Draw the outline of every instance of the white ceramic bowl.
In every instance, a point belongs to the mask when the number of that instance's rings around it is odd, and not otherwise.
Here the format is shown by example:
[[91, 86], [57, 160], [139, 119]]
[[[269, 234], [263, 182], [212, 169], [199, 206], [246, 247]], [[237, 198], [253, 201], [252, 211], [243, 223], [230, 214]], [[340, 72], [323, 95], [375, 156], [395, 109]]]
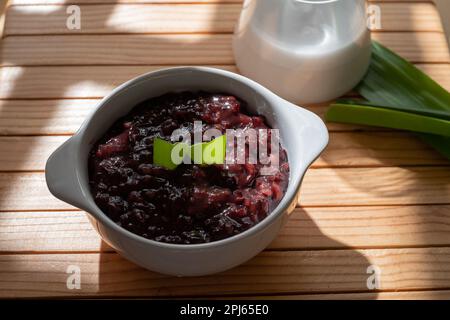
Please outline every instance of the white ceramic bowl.
[[[237, 74], [217, 69], [202, 67], [180, 67], [166, 69], [146, 74], [129, 81], [115, 89], [110, 95], [103, 99], [74, 136], [57, 149], [49, 158], [46, 165], [46, 179], [49, 190], [56, 197], [87, 212], [93, 225], [104, 240], [126, 258], [147, 269], [166, 274], [181, 276], [195, 276], [211, 274], [227, 270], [248, 260], [260, 252], [274, 240], [285, 219], [293, 210], [297, 204], [300, 185], [307, 168], [316, 159], [328, 143], [328, 132], [322, 120], [313, 113], [283, 100], [255, 82]], [[283, 199], [274, 211], [258, 225], [238, 235], [222, 240], [210, 243], [190, 245], [177, 245], [157, 242], [140, 237], [118, 226], [98, 208], [91, 194], [88, 179], [88, 153], [94, 144], [118, 118], [125, 115], [141, 101], [170, 92], [183, 90], [221, 92], [232, 94], [246, 101], [251, 112], [265, 116], [269, 124], [280, 129], [282, 144], [287, 151], [290, 168], [290, 179], [288, 188]]]

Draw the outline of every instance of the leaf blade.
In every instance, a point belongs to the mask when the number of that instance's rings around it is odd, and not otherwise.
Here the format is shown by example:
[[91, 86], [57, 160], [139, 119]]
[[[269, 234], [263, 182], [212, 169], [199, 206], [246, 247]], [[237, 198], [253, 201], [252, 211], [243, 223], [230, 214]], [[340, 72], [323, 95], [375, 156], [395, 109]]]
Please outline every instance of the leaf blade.
[[381, 108], [356, 105], [340, 104], [332, 104], [326, 115], [326, 120], [330, 121], [386, 127], [395, 129], [406, 130], [423, 133], [428, 133], [450, 137], [450, 121], [411, 113], [404, 112]]

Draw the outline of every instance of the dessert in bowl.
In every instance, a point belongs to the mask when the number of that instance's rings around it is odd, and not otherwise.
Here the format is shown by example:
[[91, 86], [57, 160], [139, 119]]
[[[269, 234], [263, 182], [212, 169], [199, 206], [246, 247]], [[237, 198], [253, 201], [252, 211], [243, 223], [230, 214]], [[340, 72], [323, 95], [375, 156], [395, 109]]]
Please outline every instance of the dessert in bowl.
[[[307, 168], [320, 154], [328, 142], [328, 134], [324, 124], [315, 114], [287, 102], [251, 80], [236, 74], [218, 69], [199, 67], [182, 67], [161, 70], [143, 75], [122, 85], [101, 101], [76, 134], [54, 152], [47, 162], [46, 177], [49, 189], [58, 198], [87, 212], [93, 225], [104, 240], [126, 258], [148, 269], [167, 274], [183, 276], [204, 275], [223, 271], [245, 262], [268, 246], [297, 204], [300, 185]], [[259, 165], [218, 163], [208, 165], [182, 164], [175, 168], [165, 168], [152, 162], [152, 142], [155, 137], [167, 139], [172, 131], [187, 126], [196, 120], [202, 120], [206, 129], [212, 127], [222, 132], [230, 128], [280, 129], [279, 168], [270, 174], [261, 174]]]
[[[144, 101], [137, 106], [128, 114], [117, 121], [91, 150], [89, 161], [91, 191], [99, 208], [120, 226], [145, 238], [167, 243], [190, 244], [217, 241], [240, 233], [254, 226], [267, 217], [282, 199], [289, 181], [289, 170], [286, 151], [278, 144], [276, 150], [271, 149], [271, 130], [262, 116], [247, 114], [245, 103], [232, 95], [202, 92], [182, 92], [167, 94]], [[233, 158], [219, 163], [195, 163], [190, 158], [171, 169], [153, 162], [154, 152], [162, 152], [153, 146], [156, 138], [172, 142], [172, 135], [184, 129], [189, 142], [197, 132], [203, 138], [209, 130], [218, 130], [217, 137], [226, 136]], [[265, 165], [257, 159], [258, 148], [264, 159]], [[273, 168], [272, 172], [264, 172], [264, 168]], [[270, 163], [270, 157], [276, 157], [274, 164]], [[236, 141], [238, 137], [242, 139], [240, 147]], [[240, 162], [240, 154], [246, 154]], [[255, 157], [249, 157], [253, 150]]]

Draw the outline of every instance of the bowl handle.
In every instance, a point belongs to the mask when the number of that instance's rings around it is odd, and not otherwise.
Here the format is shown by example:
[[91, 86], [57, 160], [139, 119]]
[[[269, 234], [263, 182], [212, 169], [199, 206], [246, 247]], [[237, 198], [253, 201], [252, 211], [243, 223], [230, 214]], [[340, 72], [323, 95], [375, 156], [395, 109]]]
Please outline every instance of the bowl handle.
[[302, 107], [300, 107], [288, 101], [283, 100], [286, 106], [290, 111], [293, 116], [294, 121], [298, 124], [301, 123], [306, 123], [309, 125], [305, 128], [307, 136], [311, 139], [315, 141], [315, 144], [309, 149], [307, 154], [305, 154], [307, 163], [310, 164], [315, 161], [324, 150], [328, 144], [329, 140], [329, 135], [328, 130], [323, 120], [319, 116], [312, 112]]
[[87, 211], [90, 209], [87, 203], [85, 194], [81, 188], [79, 174], [77, 168], [77, 153], [74, 147], [75, 141], [75, 137], [72, 137], [64, 143], [48, 158], [45, 169], [45, 173], [46, 181], [49, 191], [57, 198], [74, 206]]

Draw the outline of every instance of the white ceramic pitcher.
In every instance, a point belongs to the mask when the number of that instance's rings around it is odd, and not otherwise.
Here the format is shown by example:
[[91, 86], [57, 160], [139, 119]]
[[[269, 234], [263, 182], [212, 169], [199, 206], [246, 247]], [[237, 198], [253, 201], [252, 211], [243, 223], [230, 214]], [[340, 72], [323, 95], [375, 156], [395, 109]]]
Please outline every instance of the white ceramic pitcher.
[[284, 98], [295, 103], [316, 103], [331, 100], [344, 94], [353, 88], [363, 77], [370, 62], [370, 33], [367, 25], [365, 0], [246, 0], [235, 33], [233, 44], [236, 63], [241, 73], [267, 87]]

